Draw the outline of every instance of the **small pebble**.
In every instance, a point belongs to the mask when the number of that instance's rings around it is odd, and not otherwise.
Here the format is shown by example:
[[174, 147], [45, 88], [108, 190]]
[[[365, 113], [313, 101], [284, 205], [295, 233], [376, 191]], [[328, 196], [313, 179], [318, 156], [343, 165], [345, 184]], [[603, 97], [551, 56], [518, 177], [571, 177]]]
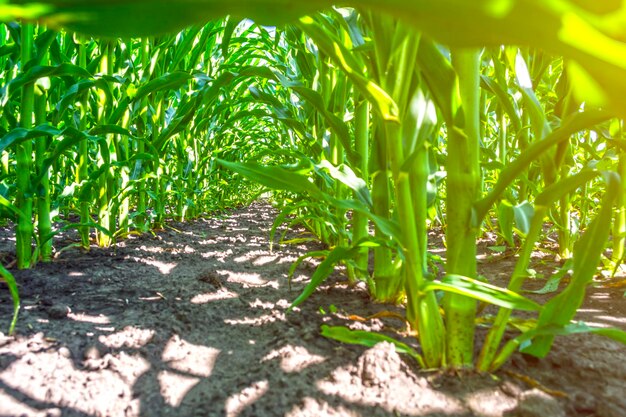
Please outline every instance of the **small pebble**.
[[101, 355], [97, 347], [92, 345], [93, 346], [89, 346], [84, 350], [83, 354], [83, 358], [86, 360], [96, 360], [101, 358]]
[[71, 311], [71, 310], [68, 305], [56, 304], [58, 305], [54, 305], [47, 309], [47, 313], [50, 319], [62, 319], [66, 318]]
[[65, 358], [71, 358], [71, 352], [67, 347], [63, 346], [61, 347], [60, 347], [58, 351], [59, 355]]

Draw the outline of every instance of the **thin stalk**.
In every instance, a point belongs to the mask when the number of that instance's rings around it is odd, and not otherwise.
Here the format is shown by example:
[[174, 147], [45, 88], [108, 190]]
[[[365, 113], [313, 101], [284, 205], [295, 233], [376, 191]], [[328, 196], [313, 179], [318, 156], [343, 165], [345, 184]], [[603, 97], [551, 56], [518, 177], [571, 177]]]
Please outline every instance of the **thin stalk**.
[[[49, 138], [45, 135], [36, 139], [35, 144], [35, 162], [37, 174], [41, 177], [41, 182], [38, 188], [37, 197], [37, 225], [39, 241], [40, 242], [39, 249], [40, 257], [43, 262], [50, 262], [52, 259], [52, 241], [50, 237], [52, 233], [50, 185], [49, 170], [42, 172], [45, 154], [48, 147]], [[37, 126], [46, 122], [47, 93], [41, 85], [37, 87], [35, 99], [35, 119]]]
[[[26, 269], [31, 267], [33, 226], [32, 222], [33, 210], [33, 199], [30, 187], [32, 154], [32, 141], [28, 140], [17, 145], [16, 150], [17, 185], [16, 206], [23, 214], [16, 219], [17, 224], [16, 231], [16, 245], [17, 265], [18, 269]], [[22, 87], [22, 92], [20, 114], [20, 126], [26, 129], [33, 128], [34, 102], [34, 83], [28, 83]], [[22, 68], [33, 58], [34, 26], [23, 22], [21, 36], [21, 56]]]
[[[98, 195], [98, 219], [100, 226], [108, 230], [112, 233], [115, 231], [115, 217], [111, 211], [112, 204], [111, 204], [112, 191], [111, 189], [112, 181], [110, 169], [111, 160], [105, 160], [100, 149], [98, 160], [100, 166], [107, 166], [105, 170], [99, 178]], [[112, 75], [113, 62], [112, 45], [109, 41], [103, 41], [101, 48], [101, 60], [100, 64], [101, 73], [105, 75]], [[101, 124], [106, 124], [108, 101], [106, 94], [102, 91], [98, 92], [98, 122]], [[109, 247], [112, 243], [111, 236], [99, 230], [96, 233], [98, 243], [100, 247]], [[107, 135], [106, 140], [106, 146], [111, 147], [112, 135]], [[109, 149], [109, 159], [113, 156], [114, 152]]]
[[[508, 289], [514, 292], [519, 292], [525, 279], [528, 277], [528, 267], [533, 250], [542, 230], [543, 222], [547, 212], [547, 207], [543, 206], [536, 206], [535, 211], [529, 232], [525, 240], [518, 260], [509, 283]], [[484, 343], [478, 360], [477, 367], [479, 371], [484, 372], [492, 370], [493, 362], [497, 353], [509, 319], [512, 312], [512, 309], [500, 308], [494, 323], [487, 336]]]
[[[612, 258], [614, 262], [621, 263], [625, 257], [626, 247], [626, 175], [626, 153], [622, 151], [619, 153], [617, 171], [622, 179], [622, 186], [620, 189], [615, 208], [615, 217], [613, 227], [612, 254]], [[623, 140], [623, 121], [619, 121], [618, 137]], [[586, 201], [588, 199], [582, 199]]]
[[[84, 140], [79, 142], [78, 149], [78, 164], [76, 170], [76, 182], [81, 185], [88, 180], [89, 171], [89, 154], [88, 141]], [[86, 224], [91, 221], [90, 210], [90, 196], [82, 195], [79, 202], [80, 218], [81, 224]], [[80, 101], [80, 120], [78, 128], [81, 131], [85, 131], [87, 127], [87, 120], [88, 98], [84, 93]], [[87, 50], [86, 46], [87, 40], [83, 38], [78, 38], [78, 65], [82, 68], [86, 68], [87, 64]], [[87, 226], [80, 226], [78, 230], [81, 238], [81, 245], [84, 250], [88, 250], [90, 246], [90, 238], [89, 240], [90, 228]]]
[[[560, 224], [558, 229], [559, 245], [559, 255], [561, 259], [568, 259], [572, 257], [573, 242], [571, 234], [571, 219], [570, 215], [571, 209], [571, 196], [568, 194], [561, 199], [559, 205], [559, 212]], [[562, 168], [562, 178], [567, 178], [567, 170]]]
[[[137, 214], [135, 222], [141, 232], [148, 231], [147, 210], [147, 194], [145, 181], [140, 181], [137, 194], [137, 207], [136, 205]], [[141, 42], [141, 50], [140, 48], [142, 75], [141, 82], [148, 82], [150, 77], [150, 46], [148, 38], [143, 38]], [[144, 128], [142, 138], [147, 139], [148, 134], [147, 130], [148, 122], [147, 107], [148, 109], [148, 97], [142, 98], [142, 110], [141, 117]], [[145, 170], [144, 166], [145, 162], [139, 159], [136, 163], [136, 170], [142, 171], [136, 174], [140, 177]], [[145, 144], [144, 140], [140, 140], [137, 145], [137, 154], [145, 154]]]
[[[130, 202], [129, 196], [125, 194], [119, 206], [118, 219], [119, 229], [123, 236], [129, 232]], [[118, 158], [126, 161], [129, 159], [130, 153], [129, 142], [128, 137], [124, 135], [116, 139], [116, 153]], [[130, 181], [129, 170], [127, 167], [123, 167], [119, 175], [120, 185], [120, 190], [126, 190]], [[122, 119], [122, 127], [128, 129], [130, 122], [130, 110], [127, 108]]]
[[[403, 225], [402, 234], [402, 239], [404, 258], [404, 279], [396, 282], [402, 282], [406, 289], [407, 301], [407, 319], [413, 328], [417, 330], [425, 361], [428, 367], [440, 367], [444, 362], [444, 329], [434, 292], [425, 292], [421, 290], [425, 285], [425, 274], [426, 269], [419, 236], [426, 233], [426, 212], [420, 212], [416, 211], [413, 200], [413, 191], [411, 187], [411, 173], [404, 164], [400, 165], [397, 163], [404, 160], [404, 153], [402, 136], [400, 126], [392, 123], [387, 123], [387, 136], [390, 141], [390, 151], [395, 155], [393, 168], [397, 173], [394, 179], [396, 193], [398, 220]], [[427, 181], [416, 185], [420, 188], [419, 195], [425, 201], [427, 193]]]

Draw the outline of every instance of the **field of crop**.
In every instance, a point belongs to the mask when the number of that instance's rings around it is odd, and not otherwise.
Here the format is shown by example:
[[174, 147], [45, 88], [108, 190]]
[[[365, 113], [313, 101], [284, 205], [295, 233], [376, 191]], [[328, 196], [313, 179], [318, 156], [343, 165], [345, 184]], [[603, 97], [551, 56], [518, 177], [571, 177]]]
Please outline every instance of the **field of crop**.
[[281, 0], [55, 1], [0, 1], [0, 338], [0, 415], [123, 416], [198, 415], [617, 416], [623, 416], [626, 364], [626, 144], [623, 119], [626, 114], [626, 9], [619, 4], [568, 0], [387, 1], [351, 0], [337, 8], [328, 0], [292, 4]]

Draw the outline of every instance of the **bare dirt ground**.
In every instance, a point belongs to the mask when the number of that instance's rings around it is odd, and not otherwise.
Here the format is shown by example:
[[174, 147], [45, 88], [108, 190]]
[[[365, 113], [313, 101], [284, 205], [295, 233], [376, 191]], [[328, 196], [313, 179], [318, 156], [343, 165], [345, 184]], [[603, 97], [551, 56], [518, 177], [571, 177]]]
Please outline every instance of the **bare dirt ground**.
[[[23, 305], [15, 337], [0, 334], [0, 416], [423, 416], [538, 417], [591, 416], [614, 417], [626, 416], [626, 347], [598, 336], [582, 335], [558, 339], [552, 353], [543, 361], [518, 354], [496, 375], [463, 374], [457, 375], [420, 370], [411, 358], [398, 355], [389, 343], [369, 348], [341, 344], [318, 335], [321, 324], [341, 325], [396, 335], [404, 324], [390, 317], [360, 321], [386, 309], [401, 312], [401, 308], [372, 304], [364, 288], [347, 289], [338, 273], [294, 313], [286, 310], [312, 274], [313, 266], [305, 263], [298, 270], [289, 289], [287, 276], [291, 263], [313, 246], [285, 246], [269, 251], [268, 232], [276, 213], [267, 204], [257, 203], [219, 218], [174, 225], [153, 236], [133, 237], [119, 243], [116, 249], [66, 250], [51, 264], [41, 264], [29, 271], [13, 271], [19, 283]], [[594, 286], [579, 317], [597, 324], [626, 328], [625, 290], [613, 281], [612, 286]], [[481, 255], [481, 273], [500, 283], [512, 269], [514, 257], [508, 254]], [[12, 310], [8, 291], [0, 286], [0, 331], [7, 331]], [[10, 231], [0, 231], [0, 261], [9, 262], [13, 250]], [[537, 271], [549, 271], [555, 264], [536, 258]], [[58, 247], [68, 246], [71, 240], [55, 242]], [[402, 340], [416, 346], [411, 338]]]

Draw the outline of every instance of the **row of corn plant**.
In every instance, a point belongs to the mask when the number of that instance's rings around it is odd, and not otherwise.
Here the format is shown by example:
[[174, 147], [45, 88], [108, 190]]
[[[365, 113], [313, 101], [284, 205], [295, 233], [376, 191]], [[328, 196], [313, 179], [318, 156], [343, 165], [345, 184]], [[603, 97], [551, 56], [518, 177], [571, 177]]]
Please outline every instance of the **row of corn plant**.
[[[270, 32], [249, 22], [225, 21], [184, 31], [176, 35], [149, 39], [101, 40], [49, 30], [42, 26], [31, 25], [1, 24], [3, 36], [1, 86], [3, 117], [0, 147], [4, 164], [0, 178], [2, 217], [14, 221], [17, 239], [16, 262], [18, 268], [29, 268], [39, 260], [51, 261], [54, 234], [76, 228], [81, 239], [75, 244], [88, 250], [91, 244], [109, 246], [120, 236], [163, 226], [166, 216], [181, 220], [197, 217], [230, 206], [248, 203], [259, 189], [216, 164], [218, 159], [239, 160], [246, 156], [272, 160], [285, 144], [307, 139], [305, 135], [296, 138], [286, 126], [298, 120], [276, 118], [269, 102], [258, 95], [262, 87], [277, 88], [273, 73], [267, 66], [277, 63], [284, 52], [278, 44], [275, 48]], [[278, 58], [272, 59], [257, 53], [260, 48], [272, 49]], [[262, 140], [266, 145], [262, 150], [257, 146]], [[9, 282], [15, 295], [14, 281]]]
[[[334, 34], [327, 27], [328, 17], [302, 19], [300, 26], [317, 44], [319, 49], [334, 58], [335, 64], [342, 67], [353, 80], [356, 87], [363, 86], [363, 94], [370, 96], [380, 112], [382, 133], [373, 137], [372, 149], [382, 149], [389, 158], [381, 164], [384, 170], [388, 170], [396, 193], [385, 203], [387, 222], [396, 221], [409, 226], [400, 234], [399, 228], [387, 227], [387, 233], [399, 246], [397, 267], [382, 280], [376, 275], [369, 281], [372, 294], [383, 301], [397, 300], [406, 293], [408, 319], [419, 333], [426, 366], [446, 365], [457, 368], [474, 366], [474, 330], [476, 299], [491, 302], [508, 311], [512, 308], [539, 310], [539, 306], [516, 293], [521, 288], [519, 278], [514, 279], [509, 290], [495, 288], [476, 279], [476, 244], [482, 221], [493, 203], [501, 199], [510, 184], [506, 182], [526, 172], [533, 161], [524, 152], [512, 162], [516, 169], [507, 171], [503, 182], [499, 180], [484, 198], [481, 174], [480, 75], [481, 52], [453, 51], [452, 61], [446, 59], [429, 40], [420, 43], [422, 56], [418, 55], [417, 42], [405, 42], [412, 33], [401, 25], [388, 20], [386, 27], [405, 35], [386, 36], [399, 44], [383, 45], [387, 50], [402, 51], [405, 44], [414, 48], [414, 57], [407, 72], [410, 77], [419, 76], [413, 63], [417, 60], [423, 65], [421, 74], [438, 104], [446, 129], [447, 208], [446, 213], [448, 254], [445, 277], [441, 282], [425, 279], [429, 274], [426, 265], [426, 214], [428, 164], [427, 153], [415, 144], [427, 137], [430, 125], [436, 125], [436, 117], [428, 124], [425, 113], [427, 100], [419, 87], [419, 79], [405, 83], [416, 86], [414, 119], [410, 119], [398, 106], [394, 115], [380, 110], [391, 101], [383, 88], [375, 87], [379, 97], [372, 97], [372, 82], [364, 84], [358, 74], [359, 61], [345, 46], [346, 39]], [[347, 202], [335, 200], [342, 195], [330, 195], [312, 187], [303, 180], [280, 184], [275, 178], [288, 176], [289, 172], [247, 163], [229, 166], [240, 172], [244, 172], [271, 187], [291, 187], [334, 204], [339, 208], [350, 206]], [[526, 95], [532, 117], [531, 133], [520, 131], [516, 134], [542, 140], [554, 130], [547, 123], [543, 109], [539, 108], [523, 58], [515, 48], [516, 86]], [[328, 265], [355, 256], [359, 251], [339, 246], [332, 251], [313, 277], [312, 282], [294, 304], [302, 302], [331, 270]], [[606, 119], [606, 114], [580, 115], [583, 125], [556, 131], [555, 140], [545, 142], [554, 145], [564, 144], [568, 134]], [[580, 184], [578, 177], [566, 177], [560, 182], [556, 182], [555, 176], [544, 173], [542, 177], [547, 187], [562, 189], [564, 184]], [[477, 365], [480, 369], [493, 369], [500, 362], [484, 353]], [[445, 319], [440, 315], [435, 296], [437, 289], [447, 292], [443, 300]], [[401, 63], [378, 63], [377, 68], [393, 67], [392, 75], [403, 74]], [[490, 339], [483, 352], [498, 348], [499, 340]], [[383, 79], [376, 82], [393, 92], [393, 81]], [[522, 209], [519, 223], [528, 222], [530, 215]], [[402, 103], [403, 90], [393, 99], [393, 106]], [[523, 259], [518, 269], [524, 272], [528, 266], [528, 259]], [[533, 247], [538, 236], [532, 235], [525, 245]], [[404, 133], [401, 120], [409, 126], [418, 125], [418, 131], [411, 127]], [[536, 215], [534, 224], [543, 224], [544, 215]], [[542, 143], [543, 150], [534, 153], [535, 157], [551, 149]], [[411, 166], [404, 159], [405, 152], [410, 154]], [[338, 332], [345, 341], [344, 329], [334, 329]], [[581, 173], [580, 177], [590, 179], [595, 176]], [[412, 176], [415, 182], [409, 188], [403, 181], [409, 183]], [[394, 59], [407, 59], [401, 52]], [[394, 210], [396, 219], [392, 221], [390, 209]], [[381, 287], [387, 293], [380, 297]], [[569, 194], [561, 194], [562, 202]], [[363, 179], [362, 184], [367, 184], [370, 179]], [[565, 187], [570, 194], [574, 189]], [[377, 139], [385, 145], [376, 144]]]
[[[238, 60], [223, 74], [232, 89], [241, 93], [232, 100], [265, 107], [227, 109], [226, 124], [208, 133], [207, 139], [239, 137], [255, 126], [245, 120], [268, 117], [276, 121], [278, 133], [289, 138], [282, 149], [259, 146], [266, 154], [217, 155], [218, 164], [296, 198], [282, 213], [297, 212], [299, 221], [329, 246], [326, 257], [294, 305], [304, 301], [329, 274], [335, 264], [346, 262], [351, 279], [366, 279], [374, 299], [384, 302], [407, 302], [407, 320], [418, 333], [422, 354], [412, 354], [425, 366], [496, 370], [517, 348], [540, 357], [547, 355], [555, 335], [591, 331], [625, 341], [624, 333], [614, 329], [596, 329], [571, 322], [600, 261], [612, 227], [617, 241], [623, 238], [622, 223], [611, 224], [613, 206], [623, 195], [618, 163], [580, 167], [571, 162], [579, 154], [580, 138], [607, 142], [598, 133], [613, 117], [625, 114], [622, 101], [625, 48], [616, 39], [621, 36], [610, 9], [598, 11], [563, 1], [481, 1], [470, 4], [454, 0], [436, 3], [390, 1], [383, 4], [366, 0], [352, 2], [357, 9], [330, 9], [325, 13], [296, 18], [331, 4], [324, 1], [284, 8], [269, 0], [261, 5], [247, 2], [176, 4], [152, 12], [154, 19], [136, 28], [123, 18], [111, 23], [107, 16], [144, 10], [141, 1], [90, 9], [81, 3], [32, 7], [27, 4], [0, 6], [6, 18], [39, 16], [50, 22], [61, 12], [67, 26], [81, 31], [112, 35], [157, 33], [156, 23], [169, 29], [194, 22], [181, 11], [192, 6], [200, 20], [233, 12], [271, 23], [293, 21], [296, 27], [275, 30], [275, 45], [299, 45], [299, 52], [273, 55], [280, 63], [270, 69]], [[203, 77], [169, 68], [135, 92], [146, 114], [144, 142], [165, 156], [172, 139], [216, 106], [215, 100], [232, 98], [215, 92], [221, 76], [206, 83], [208, 90], [196, 90]], [[560, 256], [572, 259], [572, 278], [566, 288], [542, 306], [519, 294], [526, 277], [531, 254], [549, 217], [558, 229]], [[503, 237], [512, 245], [511, 220], [514, 216], [523, 246], [507, 290], [479, 280], [476, 269], [476, 241], [495, 209]], [[433, 179], [441, 169], [445, 174], [446, 273], [437, 278], [428, 267], [427, 238]], [[101, 208], [110, 183], [113, 135], [126, 131], [107, 111], [95, 112], [97, 124], [106, 126], [93, 141], [99, 144], [97, 179]], [[576, 242], [571, 231], [572, 210], [577, 189], [597, 184], [602, 177], [607, 187], [594, 207], [587, 207], [578, 227], [585, 232]], [[500, 309], [478, 359], [473, 358], [477, 300], [497, 305]], [[155, 225], [162, 224], [167, 185], [185, 173], [167, 176], [155, 158], [148, 168], [156, 212]], [[503, 344], [503, 337], [513, 309], [536, 311], [539, 317], [529, 329]], [[92, 100], [104, 107], [114, 99], [105, 94], [113, 82], [109, 42], [99, 63], [103, 78]], [[324, 334], [346, 342], [363, 338], [342, 328], [324, 328]], [[258, 84], [239, 91], [242, 75], [260, 77]], [[500, 159], [486, 182], [484, 166], [492, 154]], [[110, 220], [99, 214], [100, 230], [112, 231]], [[216, 55], [228, 55], [231, 20], [226, 26], [226, 47]], [[374, 267], [370, 272], [367, 261], [368, 248], [374, 247]], [[176, 110], [167, 115], [162, 99], [175, 103]], [[553, 61], [536, 48], [568, 58]], [[539, 30], [530, 32], [525, 24], [531, 15]], [[488, 131], [498, 132], [498, 141], [485, 140]], [[525, 48], [501, 48], [501, 44], [521, 43]], [[486, 108], [488, 100], [495, 110], [494, 118]], [[375, 225], [375, 235], [369, 234], [368, 221]], [[350, 210], [353, 222], [349, 228], [346, 213]], [[548, 100], [540, 100], [546, 92], [554, 93]], [[610, 131], [620, 134], [614, 122]], [[513, 131], [504, 130], [510, 120]], [[496, 142], [496, 152], [487, 144]]]

